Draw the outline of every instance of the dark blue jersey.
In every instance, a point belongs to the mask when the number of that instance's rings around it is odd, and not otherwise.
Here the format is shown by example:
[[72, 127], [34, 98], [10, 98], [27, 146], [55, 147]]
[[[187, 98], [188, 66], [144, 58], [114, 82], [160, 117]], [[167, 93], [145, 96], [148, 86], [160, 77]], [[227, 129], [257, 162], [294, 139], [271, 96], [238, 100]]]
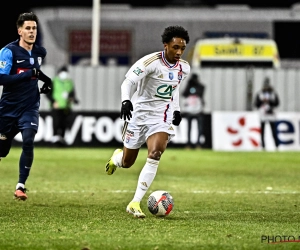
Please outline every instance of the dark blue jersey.
[[19, 39], [3, 47], [0, 52], [0, 85], [3, 85], [3, 92], [0, 101], [0, 116], [19, 117], [25, 110], [38, 110], [40, 105], [40, 97], [38, 83], [38, 79], [32, 76], [32, 69], [35, 68], [39, 69], [47, 53], [45, 48], [34, 45], [31, 51], [28, 51], [22, 47], [19, 46]]

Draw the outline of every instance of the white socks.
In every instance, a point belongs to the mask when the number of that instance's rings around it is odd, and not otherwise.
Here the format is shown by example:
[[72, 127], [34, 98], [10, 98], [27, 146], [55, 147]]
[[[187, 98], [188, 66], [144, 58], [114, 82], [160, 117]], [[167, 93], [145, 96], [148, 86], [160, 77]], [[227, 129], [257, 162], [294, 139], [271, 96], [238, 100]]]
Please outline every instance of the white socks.
[[132, 201], [135, 202], [140, 202], [149, 188], [153, 181], [156, 175], [157, 169], [158, 169], [159, 161], [153, 159], [147, 158], [146, 164], [144, 166], [141, 172], [140, 173], [136, 190], [134, 197]]
[[20, 187], [24, 189], [25, 187], [26, 186], [22, 183], [18, 183], [16, 186], [16, 190]]
[[113, 160], [112, 158], [114, 164], [119, 167], [122, 167], [123, 150], [117, 154], [113, 156]]

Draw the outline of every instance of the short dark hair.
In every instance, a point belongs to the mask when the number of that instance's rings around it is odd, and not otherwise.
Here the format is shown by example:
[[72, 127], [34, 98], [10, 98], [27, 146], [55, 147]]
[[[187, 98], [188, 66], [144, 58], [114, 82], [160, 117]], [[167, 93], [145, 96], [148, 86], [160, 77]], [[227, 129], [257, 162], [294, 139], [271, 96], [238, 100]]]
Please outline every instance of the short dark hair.
[[188, 45], [190, 38], [189, 40], [189, 35], [187, 30], [180, 26], [170, 26], [166, 28], [165, 28], [164, 32], [161, 36], [162, 38], [162, 42], [165, 43], [169, 43], [174, 37], [183, 38], [186, 42]]
[[17, 28], [18, 28], [22, 27], [25, 21], [35, 21], [37, 25], [39, 21], [39, 20], [37, 16], [38, 15], [36, 15], [32, 12], [26, 12], [28, 13], [24, 13], [20, 14], [17, 20], [16, 24]]
[[59, 67], [58, 73], [59, 73], [63, 71], [64, 71], [68, 72], [68, 68], [67, 65], [63, 65], [60, 69]]

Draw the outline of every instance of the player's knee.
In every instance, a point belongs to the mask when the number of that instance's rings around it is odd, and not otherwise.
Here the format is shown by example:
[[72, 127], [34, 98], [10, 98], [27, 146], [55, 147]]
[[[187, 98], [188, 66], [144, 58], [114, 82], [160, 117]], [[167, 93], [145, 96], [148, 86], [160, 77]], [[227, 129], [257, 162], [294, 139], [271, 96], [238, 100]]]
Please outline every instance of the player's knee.
[[35, 134], [37, 132], [32, 129], [27, 129], [25, 130], [24, 130], [22, 134], [23, 136], [23, 150], [33, 150]]
[[25, 153], [29, 153], [33, 152], [34, 144], [34, 139], [32, 138], [27, 138], [23, 141], [23, 145], [22, 148]]
[[154, 150], [148, 153], [148, 158], [153, 159], [159, 161], [163, 152], [158, 150]]

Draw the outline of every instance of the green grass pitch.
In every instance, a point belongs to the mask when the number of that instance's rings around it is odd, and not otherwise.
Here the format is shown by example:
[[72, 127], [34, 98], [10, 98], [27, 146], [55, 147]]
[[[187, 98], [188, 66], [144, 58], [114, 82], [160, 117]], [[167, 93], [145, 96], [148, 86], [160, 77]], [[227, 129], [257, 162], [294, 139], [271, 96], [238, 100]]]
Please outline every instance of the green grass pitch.
[[[140, 205], [146, 215], [146, 219], [137, 219], [125, 212], [125, 208], [133, 196], [137, 183], [138, 176], [147, 156], [146, 148], [142, 148], [134, 166], [129, 169], [119, 169], [111, 176], [107, 176], [103, 167], [115, 148], [35, 148], [35, 160], [26, 186], [29, 190], [27, 202], [13, 200], [13, 193], [18, 177], [18, 164], [21, 148], [12, 148], [10, 154], [0, 162], [0, 250], [98, 250], [148, 250], [231, 249], [300, 249], [299, 237], [300, 233], [300, 152], [217, 152], [209, 150], [189, 150], [168, 148], [162, 157], [156, 178]], [[174, 208], [171, 214], [164, 218], [157, 218], [150, 214], [146, 204], [148, 195], [153, 191], [161, 189], [169, 191], [174, 199]], [[280, 238], [290, 241], [279, 243]], [[271, 244], [276, 235], [276, 244]]]

